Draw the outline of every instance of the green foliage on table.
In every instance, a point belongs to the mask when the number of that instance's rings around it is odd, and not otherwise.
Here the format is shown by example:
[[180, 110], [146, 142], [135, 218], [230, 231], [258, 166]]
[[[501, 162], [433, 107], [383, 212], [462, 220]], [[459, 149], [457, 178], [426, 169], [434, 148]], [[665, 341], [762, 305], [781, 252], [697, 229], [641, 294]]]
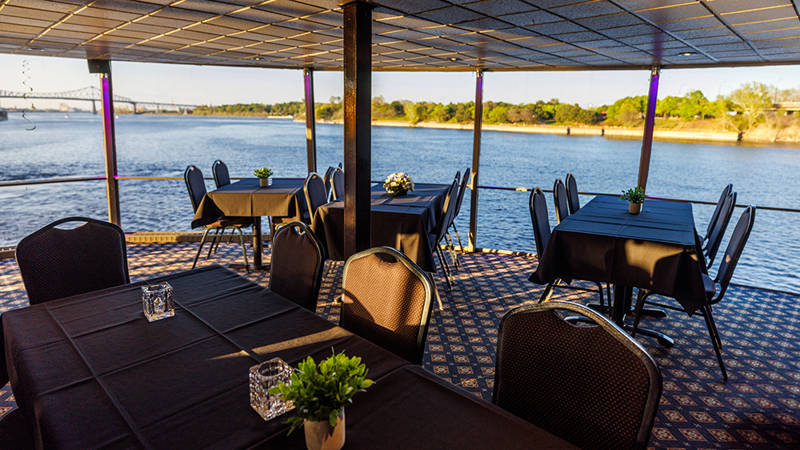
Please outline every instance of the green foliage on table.
[[621, 199], [635, 204], [640, 204], [644, 203], [646, 197], [643, 189], [637, 186], [637, 187], [622, 191], [623, 193]]
[[269, 393], [275, 395], [280, 395], [284, 401], [293, 401], [297, 415], [288, 419], [287, 423], [291, 425], [290, 432], [303, 424], [304, 420], [315, 421], [328, 421], [331, 427], [335, 427], [338, 419], [339, 411], [348, 404], [352, 403], [352, 397], [358, 392], [363, 391], [372, 385], [373, 381], [366, 378], [367, 370], [360, 357], [347, 357], [343, 352], [332, 356], [322, 361], [317, 365], [312, 357], [307, 357], [305, 361], [300, 362], [296, 371], [291, 375], [291, 385], [281, 384], [270, 388]]
[[254, 170], [254, 175], [258, 178], [262, 179], [264, 178], [268, 178], [272, 176], [274, 172], [269, 168], [267, 167], [266, 167]]

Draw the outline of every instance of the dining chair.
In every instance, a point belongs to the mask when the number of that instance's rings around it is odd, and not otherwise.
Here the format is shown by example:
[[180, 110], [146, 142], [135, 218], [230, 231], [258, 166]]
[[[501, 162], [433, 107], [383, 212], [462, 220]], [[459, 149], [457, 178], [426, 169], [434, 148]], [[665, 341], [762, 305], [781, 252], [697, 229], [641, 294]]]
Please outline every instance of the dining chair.
[[212, 167], [212, 173], [215, 184], [217, 189], [223, 186], [230, 184], [230, 178], [228, 168], [226, 164], [222, 161], [218, 159], [213, 162]]
[[341, 168], [337, 168], [332, 175], [332, 200], [338, 201], [339, 200], [344, 200], [345, 193], [345, 189], [344, 172]]
[[[531, 193], [529, 200], [529, 208], [534, 234], [537, 256], [540, 262], [547, 246], [551, 235], [548, 210], [544, 193], [538, 185]], [[570, 287], [570, 280], [565, 280], [557, 279], [547, 284], [541, 297], [539, 303], [547, 301], [550, 297], [554, 288], [562, 283], [561, 287]], [[602, 283], [595, 281], [600, 298], [600, 307], [605, 308], [605, 300]], [[606, 290], [608, 296], [609, 308], [611, 307], [611, 292], [607, 283]]]
[[[703, 305], [699, 310], [705, 321], [724, 381], [728, 379], [727, 373], [721, 353], [722, 341], [712, 314], [712, 306], [718, 303], [723, 299], [741, 255], [748, 240], [754, 224], [756, 208], [749, 205], [741, 215], [733, 232], [720, 264], [715, 278], [711, 279], [709, 275], [702, 274], [706, 297]], [[632, 337], [637, 332], [643, 306], [652, 292], [645, 290], [640, 290], [638, 295], [632, 331]], [[679, 311], [685, 310], [670, 305], [652, 302], [646, 302], [668, 309]]]
[[[25, 237], [17, 244], [15, 256], [28, 297], [29, 303], [33, 305], [56, 299], [129, 283], [125, 235], [117, 225], [94, 219], [82, 217], [68, 217], [53, 222]], [[60, 224], [83, 223], [79, 226], [69, 229], [57, 228]]]
[[718, 201], [710, 219], [708, 223], [706, 232], [703, 238], [704, 242], [708, 240], [717, 221], [723, 208], [724, 202], [728, 195], [732, 192], [733, 186], [732, 184], [728, 184], [722, 191]]
[[[224, 231], [226, 228], [230, 228], [238, 232], [246, 268], [249, 272], [249, 266], [242, 228], [248, 227], [253, 225], [253, 219], [248, 217], [234, 217], [221, 216], [207, 220], [205, 223], [195, 223], [193, 228], [202, 227], [204, 231], [196, 254], [193, 262], [192, 269], [196, 267], [200, 254], [205, 243], [209, 232], [213, 230], [217, 234]], [[195, 214], [207, 192], [203, 175], [200, 169], [193, 165], [189, 165], [184, 173], [184, 179]], [[213, 243], [209, 253], [209, 258], [213, 247]]]
[[569, 213], [573, 214], [579, 210], [580, 208], [579, 192], [577, 186], [576, 179], [572, 173], [568, 173], [565, 179], [566, 188], [567, 196], [569, 207]]
[[25, 450], [35, 448], [33, 436], [34, 432], [29, 425], [21, 410], [16, 408], [4, 414], [0, 420], [0, 448], [7, 450]]
[[[645, 448], [649, 439], [662, 391], [662, 376], [654, 360], [642, 346], [616, 325], [590, 308], [571, 302], [552, 302], [519, 307], [505, 314], [499, 327], [493, 395], [493, 403], [514, 414], [582, 448]], [[590, 324], [573, 324], [563, 319], [564, 313], [577, 314], [587, 319]]]
[[451, 270], [447, 262], [440, 244], [445, 239], [446, 235], [447, 229], [452, 221], [455, 213], [455, 200], [457, 195], [458, 183], [461, 178], [457, 176], [446, 193], [442, 213], [441, 211], [440, 219], [428, 237], [434, 252], [439, 260], [443, 272], [445, 276], [448, 292], [452, 287], [453, 283]]
[[705, 249], [704, 248], [707, 268], [712, 266], [730, 221], [737, 199], [737, 192], [730, 192], [724, 200], [719, 214], [716, 220], [713, 228], [708, 238]]
[[277, 293], [310, 311], [315, 313], [323, 271], [324, 262], [326, 258], [323, 246], [308, 226], [301, 222], [295, 221], [279, 227], [273, 238], [270, 270], [269, 289]]
[[570, 213], [567, 196], [566, 188], [563, 181], [559, 178], [555, 180], [553, 190], [557, 223], [559, 223], [565, 219]]
[[340, 326], [398, 355], [415, 364], [421, 364], [424, 354], [435, 288], [431, 279], [424, 271], [399, 251], [389, 247], [377, 247], [355, 254], [348, 258], [344, 266]]
[[326, 203], [327, 203], [327, 194], [325, 188], [324, 181], [318, 174], [311, 172], [304, 181], [303, 189], [306, 202], [306, 210], [303, 216], [303, 222], [310, 224], [318, 207]]
[[[470, 180], [470, 175], [471, 173], [470, 168], [466, 168], [461, 180], [455, 205], [455, 209], [450, 226], [453, 230], [459, 245], [459, 250], [463, 252], [464, 248], [456, 227], [455, 220], [459, 215], [465, 192]], [[456, 255], [456, 268], [460, 268], [461, 265], [457, 257], [457, 253], [453, 253]]]
[[326, 191], [328, 194], [328, 202], [332, 199], [333, 192], [332, 191], [332, 177], [333, 173], [336, 169], [330, 165], [326, 171], [323, 178], [325, 186]]

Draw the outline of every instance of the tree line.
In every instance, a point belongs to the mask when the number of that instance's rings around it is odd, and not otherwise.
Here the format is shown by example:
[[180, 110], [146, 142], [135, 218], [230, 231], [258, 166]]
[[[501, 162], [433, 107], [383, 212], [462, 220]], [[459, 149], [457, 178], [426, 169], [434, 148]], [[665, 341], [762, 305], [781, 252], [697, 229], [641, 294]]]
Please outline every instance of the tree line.
[[[656, 106], [656, 115], [660, 126], [673, 126], [677, 123], [701, 120], [710, 120], [722, 127], [744, 132], [763, 122], [786, 121], [786, 115], [774, 110], [773, 104], [782, 101], [800, 101], [800, 89], [781, 90], [759, 82], [752, 82], [743, 85], [728, 94], [710, 100], [699, 90], [692, 91], [682, 96], [669, 96], [659, 99]], [[513, 104], [505, 102], [485, 102], [483, 106], [483, 122], [490, 124], [511, 124], [530, 125], [534, 124], [579, 125], [639, 126], [643, 123], [647, 105], [647, 95], [622, 98], [609, 105], [585, 108], [577, 104], [562, 103], [558, 99], [522, 104]], [[454, 123], [472, 123], [475, 110], [475, 102], [444, 103], [397, 100], [388, 102], [382, 97], [375, 97], [372, 101], [372, 116], [374, 120], [390, 120], [405, 121], [415, 124], [421, 122]], [[289, 102], [270, 105], [264, 104], [242, 104], [198, 107], [192, 114], [280, 116], [304, 117], [305, 110], [303, 102]], [[316, 119], [334, 121], [343, 119], [343, 103], [341, 97], [331, 97], [328, 102], [315, 104]]]

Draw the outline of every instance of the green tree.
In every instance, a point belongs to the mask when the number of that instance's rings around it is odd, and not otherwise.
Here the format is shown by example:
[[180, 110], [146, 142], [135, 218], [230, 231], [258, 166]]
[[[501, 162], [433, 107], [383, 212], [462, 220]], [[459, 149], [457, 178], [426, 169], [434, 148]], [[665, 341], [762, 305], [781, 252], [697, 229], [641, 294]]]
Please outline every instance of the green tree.
[[743, 85], [729, 94], [728, 98], [738, 116], [733, 120], [735, 125], [739, 131], [744, 132], [754, 128], [755, 125], [765, 117], [765, 111], [772, 107], [772, 89], [768, 85], [758, 82], [751, 82]]

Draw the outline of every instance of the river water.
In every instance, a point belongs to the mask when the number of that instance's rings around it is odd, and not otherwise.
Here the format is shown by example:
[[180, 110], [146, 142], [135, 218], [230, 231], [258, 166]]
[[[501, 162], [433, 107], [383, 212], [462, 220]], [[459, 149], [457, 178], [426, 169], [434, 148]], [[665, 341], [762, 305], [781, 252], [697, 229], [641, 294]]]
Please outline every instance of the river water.
[[[198, 165], [208, 177], [213, 160], [221, 159], [227, 163], [233, 176], [250, 176], [254, 167], [270, 166], [278, 177], [303, 177], [306, 170], [304, 125], [283, 119], [119, 115], [116, 128], [119, 174], [127, 176], [181, 176], [188, 163]], [[800, 148], [654, 142], [647, 194], [656, 196], [716, 201], [723, 186], [732, 181], [740, 202], [800, 209]], [[636, 184], [640, 141], [485, 131], [482, 136], [480, 185], [552, 188], [554, 179], [573, 171], [581, 191], [616, 193]], [[101, 117], [85, 113], [28, 113], [29, 122], [12, 112], [7, 122], [0, 122], [0, 180], [17, 180], [80, 175], [102, 175], [104, 171]], [[372, 179], [381, 179], [393, 171], [406, 171], [418, 182], [450, 183], [455, 172], [471, 165], [472, 131], [465, 130], [413, 129], [375, 126], [372, 131]], [[22, 237], [57, 218], [73, 215], [107, 218], [104, 181], [0, 188], [0, 245], [13, 245]], [[800, 292], [798, 261], [800, 254], [800, 214], [758, 211], [755, 228], [733, 280], [737, 282]], [[121, 181], [122, 228], [127, 231], [187, 231], [193, 213], [183, 181]], [[480, 190], [477, 243], [479, 247], [535, 251], [527, 205], [528, 193]], [[320, 171], [343, 160], [343, 126], [317, 124], [318, 165]], [[713, 207], [694, 205], [696, 226], [703, 233]], [[464, 240], [468, 227], [469, 201], [466, 197], [457, 224]], [[730, 231], [742, 209], [736, 209]], [[548, 196], [553, 222], [552, 196]]]

